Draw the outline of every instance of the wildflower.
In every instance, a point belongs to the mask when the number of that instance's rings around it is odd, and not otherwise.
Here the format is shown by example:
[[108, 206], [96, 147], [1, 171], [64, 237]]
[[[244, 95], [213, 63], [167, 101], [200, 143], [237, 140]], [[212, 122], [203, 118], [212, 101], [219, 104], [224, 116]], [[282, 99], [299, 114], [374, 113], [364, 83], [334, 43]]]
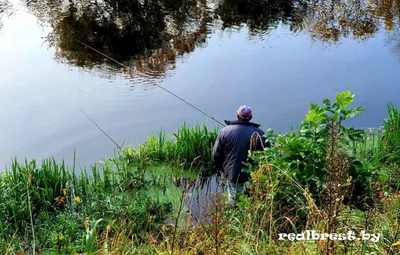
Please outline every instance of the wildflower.
[[400, 245], [400, 241], [395, 242], [397, 243], [392, 244], [392, 246], [396, 246]]
[[65, 197], [60, 197], [60, 196], [54, 199], [54, 200], [57, 207], [61, 207], [65, 202]]

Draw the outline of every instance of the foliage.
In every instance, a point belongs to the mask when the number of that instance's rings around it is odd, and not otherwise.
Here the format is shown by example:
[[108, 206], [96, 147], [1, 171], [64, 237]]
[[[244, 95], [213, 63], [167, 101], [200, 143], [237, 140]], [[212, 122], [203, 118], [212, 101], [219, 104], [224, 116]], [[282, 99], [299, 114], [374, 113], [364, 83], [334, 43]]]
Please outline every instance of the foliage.
[[208, 130], [206, 125], [203, 126], [197, 125], [190, 127], [185, 123], [174, 134], [175, 139], [166, 136], [165, 132], [162, 131], [157, 134], [153, 134], [147, 138], [146, 143], [140, 145], [136, 148], [128, 147], [122, 152], [122, 156], [129, 162], [147, 161], [158, 162], [168, 162], [186, 169], [199, 168], [204, 172], [210, 171], [212, 168], [211, 152], [218, 133], [218, 129]]
[[[118, 231], [123, 231], [126, 238], [134, 238], [136, 243], [145, 238], [147, 232], [153, 230], [172, 211], [171, 200], [155, 200], [148, 191], [150, 184], [146, 171], [135, 166], [129, 165], [124, 161], [116, 157], [105, 162], [101, 165], [92, 165], [90, 176], [84, 170], [77, 176], [74, 169], [70, 170], [63, 163], [57, 164], [54, 159], [45, 159], [39, 167], [34, 160], [21, 165], [15, 159], [10, 170], [0, 177], [0, 213], [3, 219], [0, 224], [0, 240], [13, 244], [12, 249], [20, 250], [31, 246], [30, 244], [37, 243], [37, 249], [65, 253], [84, 252], [89, 254], [97, 249], [99, 239], [104, 238], [96, 234], [108, 231], [110, 236], [118, 235]], [[155, 189], [164, 187], [169, 180], [158, 179], [158, 182], [151, 181], [151, 188]], [[5, 246], [1, 245], [0, 250], [1, 254], [6, 254]], [[36, 233], [34, 237], [31, 232]]]
[[383, 143], [385, 147], [386, 156], [386, 160], [399, 164], [400, 164], [400, 112], [397, 107], [396, 107], [390, 102], [387, 107], [388, 114], [388, 118], [384, 120], [384, 136], [382, 137]]
[[[323, 100], [323, 105], [311, 104], [305, 119], [297, 130], [292, 131], [286, 134], [275, 135], [272, 130], [268, 130], [266, 134], [267, 139], [274, 145], [272, 149], [267, 149], [262, 152], [254, 152], [254, 159], [262, 164], [271, 164], [280, 169], [285, 171], [284, 175], [274, 176], [281, 183], [281, 191], [276, 195], [283, 200], [292, 201], [295, 194], [292, 186], [286, 184], [288, 177], [296, 179], [302, 187], [306, 187], [318, 203], [322, 202], [322, 198], [326, 192], [327, 159], [333, 135], [339, 140], [334, 145], [350, 152], [353, 144], [363, 142], [365, 135], [365, 131], [349, 127], [343, 125], [344, 121], [355, 117], [361, 114], [363, 110], [361, 107], [349, 108], [354, 99], [354, 95], [351, 95], [350, 90], [337, 94], [336, 101], [332, 104], [329, 99]], [[350, 159], [350, 166], [349, 175], [355, 179], [353, 185], [360, 185], [366, 188], [374, 176], [376, 169], [368, 165], [364, 164], [357, 158], [353, 156]], [[261, 181], [265, 181], [267, 177], [260, 177]]]

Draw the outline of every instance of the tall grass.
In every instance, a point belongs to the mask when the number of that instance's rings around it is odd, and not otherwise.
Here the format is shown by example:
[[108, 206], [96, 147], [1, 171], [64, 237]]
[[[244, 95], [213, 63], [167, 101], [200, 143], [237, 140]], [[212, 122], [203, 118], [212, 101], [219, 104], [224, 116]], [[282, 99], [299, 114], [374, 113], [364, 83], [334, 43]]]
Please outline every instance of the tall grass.
[[[247, 198], [241, 197], [240, 202], [237, 209], [227, 206], [224, 197], [217, 193], [213, 200], [215, 204], [207, 209], [209, 220], [191, 228], [182, 228], [176, 233], [167, 228], [162, 228], [163, 240], [152, 245], [152, 251], [146, 254], [169, 254], [174, 241], [178, 243], [172, 254], [281, 254], [398, 254], [399, 250], [394, 244], [400, 239], [399, 231], [399, 212], [400, 199], [398, 195], [385, 198], [371, 211], [365, 211], [356, 210], [349, 206], [342, 205], [337, 216], [337, 228], [335, 232], [339, 234], [353, 231], [356, 237], [360, 237], [361, 231], [372, 234], [380, 234], [379, 242], [357, 240], [351, 241], [346, 240], [334, 242], [334, 253], [329, 248], [327, 239], [314, 241], [302, 240], [293, 241], [287, 240], [279, 240], [278, 233], [291, 233], [300, 234], [306, 230], [313, 230], [318, 233], [329, 233], [328, 225], [329, 217], [329, 212], [316, 205], [305, 187], [304, 189], [294, 178], [289, 179], [289, 183], [295, 188], [300, 199], [294, 210], [300, 209], [308, 211], [307, 223], [301, 229], [296, 223], [296, 216], [284, 213], [283, 209], [278, 206], [274, 196], [279, 189], [279, 183], [272, 181], [260, 186], [258, 177], [254, 179], [252, 192]], [[266, 174], [276, 176], [275, 172], [286, 174], [286, 170], [270, 165], [263, 165], [254, 176]], [[178, 240], [172, 239], [173, 234]]]
[[387, 106], [388, 118], [384, 120], [384, 130], [385, 132], [383, 138], [383, 142], [386, 148], [387, 160], [400, 164], [400, 112], [398, 108], [391, 103], [390, 102]]
[[211, 155], [212, 149], [218, 134], [218, 129], [209, 130], [206, 125], [202, 125], [198, 124], [194, 126], [189, 126], [185, 123], [171, 136], [167, 136], [165, 132], [153, 133], [147, 139], [145, 143], [138, 146], [138, 148], [126, 147], [122, 154], [128, 161], [136, 162], [138, 161], [167, 162], [183, 168], [189, 169], [198, 168], [203, 171], [210, 171], [212, 167], [211, 161], [212, 163]]
[[[127, 147], [122, 154], [84, 169], [77, 174], [74, 161], [72, 170], [62, 162], [58, 163], [52, 158], [45, 159], [39, 164], [34, 160], [21, 163], [14, 159], [10, 168], [0, 175], [0, 214], [2, 218], [0, 225], [0, 253], [5, 254], [11, 251], [39, 252], [43, 251], [63, 253], [85, 252], [89, 254], [96, 250], [101, 242], [115, 238], [119, 240], [113, 244], [103, 243], [107, 250], [123, 246], [123, 244], [130, 243], [124, 250], [132, 252], [144, 240], [165, 220], [187, 210], [180, 199], [185, 197], [181, 190], [173, 184], [177, 176], [186, 176], [190, 179], [196, 179], [196, 172], [181, 170], [186, 169], [211, 169], [211, 150], [217, 135], [217, 129], [209, 131], [206, 126], [197, 125], [193, 127], [184, 124], [171, 138], [163, 132], [151, 135], [144, 144], [139, 145], [138, 148]], [[106, 233], [106, 238], [101, 235]]]
[[[99, 235], [108, 231], [107, 238], [115, 238], [119, 231], [123, 231], [123, 235], [136, 245], [155, 229], [172, 211], [173, 194], [180, 197], [179, 188], [166, 199], [158, 199], [154, 196], [164, 197], [163, 188], [173, 189], [172, 175], [154, 180], [148, 177], [147, 169], [141, 169], [126, 162], [117, 157], [106, 161], [100, 165], [92, 165], [89, 173], [85, 170], [78, 175], [72, 171], [62, 162], [58, 164], [53, 158], [45, 159], [39, 167], [34, 160], [21, 164], [15, 159], [12, 164], [10, 170], [0, 176], [0, 214], [2, 218], [0, 225], [0, 254], [7, 254], [10, 250], [19, 251], [35, 251], [61, 252], [65, 255], [80, 251], [90, 255], [105, 236]], [[165, 172], [171, 172], [172, 167], [164, 166], [169, 170]]]

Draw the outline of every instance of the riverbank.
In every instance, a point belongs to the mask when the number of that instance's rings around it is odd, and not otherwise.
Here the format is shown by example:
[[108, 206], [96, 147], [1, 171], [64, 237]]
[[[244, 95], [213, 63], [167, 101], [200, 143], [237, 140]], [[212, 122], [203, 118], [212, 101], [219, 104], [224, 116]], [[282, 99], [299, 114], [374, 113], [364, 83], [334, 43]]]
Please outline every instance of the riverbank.
[[[70, 168], [51, 159], [45, 160], [39, 168], [34, 161], [22, 163], [15, 161], [7, 173], [2, 174], [0, 180], [0, 211], [2, 218], [0, 225], [0, 254], [230, 254], [395, 254], [399, 252], [397, 243], [400, 239], [399, 211], [400, 207], [400, 114], [395, 106], [388, 104], [388, 117], [382, 122], [383, 128], [375, 130], [362, 130], [346, 127], [343, 122], [363, 113], [363, 108], [349, 108], [355, 97], [348, 91], [336, 95], [336, 103], [325, 99], [322, 104], [311, 104], [309, 111], [298, 129], [284, 134], [277, 134], [267, 129], [266, 136], [273, 146], [263, 151], [250, 153], [257, 163], [255, 167], [247, 166], [252, 176], [252, 184], [245, 194], [239, 197], [235, 208], [228, 206], [223, 193], [206, 194], [212, 205], [206, 211], [205, 219], [194, 219], [185, 201], [196, 192], [195, 185], [199, 173], [212, 174], [211, 150], [218, 132], [201, 126], [191, 127], [185, 125], [170, 138], [164, 133], [150, 135], [146, 143], [135, 147], [127, 146], [112, 158], [96, 164], [78, 174], [74, 166]], [[324, 233], [333, 234], [332, 239], [320, 237]]]
[[197, 180], [199, 171], [206, 173], [211, 167], [211, 149], [217, 135], [217, 130], [210, 131], [205, 127], [198, 125], [190, 128], [185, 124], [171, 137], [162, 132], [149, 136], [146, 143], [134, 148], [128, 145], [113, 158], [93, 164], [89, 169], [75, 169], [75, 164], [71, 168], [50, 158], [45, 160], [38, 166], [35, 161], [21, 163], [14, 160], [10, 169], [0, 177], [0, 211], [3, 219], [0, 225], [0, 254], [8, 254], [17, 251], [31, 252], [35, 251], [68, 254], [79, 252], [89, 253], [99, 249], [97, 232], [115, 237], [123, 233], [119, 238], [119, 244], [112, 248], [124, 247], [134, 239], [136, 244], [127, 251], [133, 252], [135, 247], [140, 245], [147, 235], [154, 234], [167, 219], [177, 218], [176, 213], [180, 207], [181, 189], [176, 183], [183, 178], [188, 182]]

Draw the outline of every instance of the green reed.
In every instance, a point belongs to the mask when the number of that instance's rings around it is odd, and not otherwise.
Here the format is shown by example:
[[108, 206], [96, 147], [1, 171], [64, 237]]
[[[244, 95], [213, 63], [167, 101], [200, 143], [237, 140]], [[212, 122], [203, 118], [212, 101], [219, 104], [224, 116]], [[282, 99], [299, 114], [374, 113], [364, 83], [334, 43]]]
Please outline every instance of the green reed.
[[[172, 175], [163, 177], [161, 173], [153, 176], [158, 177], [155, 181], [148, 178], [147, 170], [131, 164], [122, 158], [116, 157], [99, 164], [95, 164], [77, 174], [74, 168], [71, 172], [64, 162], [58, 163], [52, 158], [43, 160], [40, 165], [34, 160], [21, 163], [14, 159], [9, 170], [0, 176], [0, 214], [2, 218], [0, 225], [0, 253], [6, 255], [9, 243], [13, 246], [12, 250], [30, 249], [35, 245], [38, 252], [46, 248], [59, 249], [66, 253], [81, 252], [90, 253], [94, 248], [94, 237], [93, 226], [88, 233], [86, 220], [90, 221], [92, 226], [99, 218], [104, 220], [96, 224], [96, 231], [100, 233], [104, 232], [108, 225], [121, 229], [123, 224], [127, 236], [135, 236], [136, 241], [144, 237], [143, 232], [154, 228], [153, 224], [159, 224], [160, 220], [167, 216], [171, 209], [170, 205], [174, 198], [169, 195], [167, 199], [160, 199], [154, 196], [164, 197], [163, 193], [156, 190], [163, 190], [167, 184], [173, 186]], [[150, 216], [154, 217], [157, 221], [148, 222]], [[171, 172], [171, 167], [166, 167], [165, 172]]]
[[400, 164], [400, 112], [398, 108], [391, 103], [390, 102], [387, 106], [388, 118], [384, 120], [384, 131], [383, 142], [386, 148], [387, 158], [388, 160], [396, 162], [398, 164]]
[[0, 178], [0, 213], [4, 219], [0, 223], [0, 254], [6, 254], [9, 249], [19, 251], [27, 249], [31, 252], [34, 244], [36, 251], [40, 252], [47, 248], [49, 252], [68, 253], [89, 253], [94, 251], [94, 240], [101, 238], [98, 234], [95, 238], [94, 225], [97, 233], [109, 233], [118, 237], [118, 231], [122, 232], [127, 240], [135, 240], [134, 245], [141, 240], [170, 214], [175, 215], [180, 203], [179, 199], [183, 196], [181, 190], [173, 184], [177, 176], [185, 176], [190, 179], [196, 178], [196, 172], [182, 171], [182, 167], [193, 169], [211, 163], [211, 150], [217, 135], [217, 130], [208, 130], [206, 126], [197, 125], [192, 128], [185, 124], [170, 138], [163, 132], [151, 135], [146, 142], [134, 149], [130, 147], [126, 148], [122, 154], [80, 170], [75, 169], [75, 153], [72, 170], [63, 162], [59, 163], [53, 158], [45, 159], [39, 165], [35, 160], [20, 162], [14, 159], [10, 168]]
[[218, 134], [218, 129], [209, 130], [206, 125], [202, 125], [188, 126], [185, 122], [171, 137], [167, 136], [164, 130], [162, 130], [158, 133], [152, 133], [147, 139], [145, 143], [140, 145], [135, 149], [131, 147], [125, 148], [123, 155], [125, 157], [132, 161], [137, 161], [138, 158], [146, 161], [159, 162], [168, 162], [184, 168], [194, 168], [211, 169], [211, 154], [213, 146]]

